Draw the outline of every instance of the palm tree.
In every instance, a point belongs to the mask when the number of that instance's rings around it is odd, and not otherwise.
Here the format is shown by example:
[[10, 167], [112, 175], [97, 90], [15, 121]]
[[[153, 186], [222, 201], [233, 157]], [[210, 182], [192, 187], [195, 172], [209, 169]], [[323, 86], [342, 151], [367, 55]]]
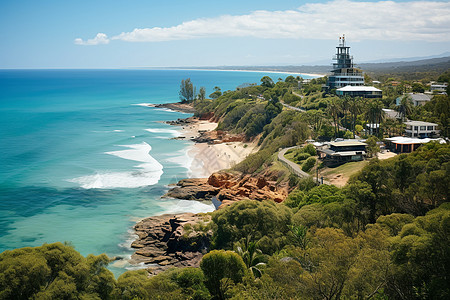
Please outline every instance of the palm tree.
[[337, 136], [338, 132], [339, 120], [339, 116], [341, 112], [341, 107], [340, 102], [341, 104], [340, 98], [336, 97], [333, 97], [329, 99], [330, 101], [328, 104], [327, 108], [328, 112], [332, 119], [335, 127], [335, 139]]
[[404, 95], [401, 99], [399, 107], [398, 105], [398, 110], [402, 120], [403, 122], [412, 112], [413, 108], [413, 104], [409, 95]]
[[362, 97], [356, 97], [352, 100], [354, 101], [350, 101], [348, 106], [351, 117], [352, 125], [353, 136], [355, 139], [355, 131], [356, 121], [358, 116], [362, 111], [362, 103], [363, 105]]
[[242, 257], [243, 260], [248, 269], [250, 269], [254, 276], [258, 278], [262, 276], [262, 272], [261, 267], [265, 265], [264, 261], [264, 256], [261, 250], [257, 248], [257, 242], [251, 241], [251, 236], [249, 235], [239, 243], [237, 243], [235, 252]]
[[383, 103], [378, 99], [369, 99], [371, 100], [367, 102], [365, 115], [368, 122], [369, 123], [373, 125], [371, 126], [377, 126], [373, 124], [380, 124], [384, 117], [382, 109], [383, 109]]

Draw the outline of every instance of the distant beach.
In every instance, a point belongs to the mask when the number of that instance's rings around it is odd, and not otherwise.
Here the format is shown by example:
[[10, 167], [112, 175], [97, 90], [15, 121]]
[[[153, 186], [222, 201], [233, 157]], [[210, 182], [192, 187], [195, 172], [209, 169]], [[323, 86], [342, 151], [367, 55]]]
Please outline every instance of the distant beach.
[[322, 77], [327, 75], [325, 74], [321, 74], [293, 72], [281, 71], [259, 70], [255, 70], [235, 69], [200, 69], [202, 68], [196, 69], [191, 69], [185, 68], [187, 69], [180, 68], [179, 70], [178, 68], [175, 70], [192, 71], [208, 71], [229, 72], [240, 72], [261, 73], [279, 74], [300, 75], [305, 75], [311, 77]]

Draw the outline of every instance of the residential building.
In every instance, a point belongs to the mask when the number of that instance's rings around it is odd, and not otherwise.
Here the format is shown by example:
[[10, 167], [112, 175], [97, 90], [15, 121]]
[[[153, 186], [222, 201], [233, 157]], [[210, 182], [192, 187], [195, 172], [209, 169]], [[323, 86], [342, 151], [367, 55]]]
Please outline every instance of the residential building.
[[317, 149], [320, 158], [323, 159], [324, 163], [328, 165], [337, 165], [352, 161], [358, 161], [363, 160], [366, 156], [366, 148], [367, 144], [357, 141], [341, 141], [337, 142], [329, 142], [329, 148]]
[[397, 98], [396, 100], [396, 104], [397, 106], [401, 104], [401, 101], [403, 97], [407, 96], [413, 104], [415, 106], [419, 106], [423, 105], [432, 99], [432, 97], [433, 96], [422, 93], [408, 93], [404, 95]]
[[431, 92], [444, 93], [446, 94], [446, 90], [448, 86], [448, 83], [432, 83], [430, 86], [430, 88]]
[[397, 120], [401, 119], [400, 113], [398, 111], [390, 109], [382, 109], [382, 110], [386, 117], [392, 119]]
[[386, 146], [390, 151], [398, 153], [409, 153], [416, 150], [418, 148], [423, 144], [425, 144], [432, 141], [439, 141], [440, 143], [444, 143], [446, 142], [442, 138], [438, 139], [434, 139], [426, 138], [422, 139], [418, 138], [413, 138], [398, 136], [399, 137], [385, 138]]
[[407, 126], [405, 130], [408, 137], [416, 137], [421, 138], [434, 137], [438, 135], [439, 134], [439, 130], [437, 130], [438, 124], [428, 122], [418, 121], [408, 121], [403, 123]]
[[371, 86], [352, 86], [348, 85], [348, 86], [343, 87], [336, 90], [336, 94], [339, 96], [364, 97], [362, 98], [382, 98], [382, 92], [381, 90]]

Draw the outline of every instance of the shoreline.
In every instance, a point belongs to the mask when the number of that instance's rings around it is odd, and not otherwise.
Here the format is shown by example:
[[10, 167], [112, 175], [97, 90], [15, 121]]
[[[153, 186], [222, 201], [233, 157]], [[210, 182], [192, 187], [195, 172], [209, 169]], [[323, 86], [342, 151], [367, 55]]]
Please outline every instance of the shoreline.
[[[161, 214], [150, 216], [137, 220], [133, 228], [134, 232], [130, 247], [134, 252], [128, 259], [116, 261], [113, 265], [118, 266], [132, 265], [133, 269], [148, 269], [150, 274], [154, 275], [172, 266], [179, 267], [193, 266], [198, 267], [205, 250], [208, 246], [206, 239], [199, 248], [187, 246], [191, 244], [190, 238], [196, 240], [198, 234], [185, 240], [184, 231], [182, 224], [187, 223], [192, 224], [203, 218], [202, 214], [209, 211], [193, 213], [187, 211], [172, 213], [166, 211]], [[221, 170], [229, 169], [259, 149], [255, 142], [250, 143], [238, 142], [224, 142], [219, 140], [212, 142], [197, 142], [193, 140], [213, 132], [217, 128], [218, 123], [191, 117], [186, 119], [182, 119], [168, 124], [180, 127], [180, 135], [174, 139], [192, 141], [192, 145], [188, 145], [186, 153], [189, 165], [188, 178], [200, 178], [195, 180], [206, 180], [212, 174]], [[184, 112], [188, 109], [194, 109], [190, 105], [178, 103], [164, 104], [163, 108]], [[167, 231], [172, 231], [169, 241], [164, 241]], [[203, 202], [205, 201], [174, 198], [174, 200]], [[181, 224], [174, 227], [174, 222], [181, 222]], [[157, 109], [160, 105], [148, 105]]]
[[[212, 173], [229, 169], [243, 160], [249, 155], [259, 151], [256, 142], [228, 141], [218, 141], [213, 143], [193, 141], [205, 134], [212, 133], [219, 124], [208, 120], [202, 120], [193, 116], [188, 118], [167, 122], [166, 123], [172, 126], [181, 126], [181, 134], [176, 139], [192, 141], [193, 145], [188, 146], [187, 155], [190, 163], [189, 170], [189, 178], [208, 178]], [[149, 104], [148, 107], [162, 108], [184, 113], [194, 113], [195, 109], [189, 104], [177, 102], [176, 103], [154, 104]]]
[[[237, 142], [221, 142], [215, 143], [197, 142], [193, 142], [194, 144], [189, 146], [187, 154], [191, 162], [190, 169], [190, 178], [208, 178], [212, 173], [224, 170], [229, 169], [243, 160], [249, 155], [257, 151], [257, 147], [255, 142]], [[192, 121], [182, 127], [182, 136], [184, 136], [183, 140], [192, 140], [192, 138], [197, 138], [205, 133], [213, 132], [217, 127], [218, 123], [212, 122], [207, 120], [191, 119]]]

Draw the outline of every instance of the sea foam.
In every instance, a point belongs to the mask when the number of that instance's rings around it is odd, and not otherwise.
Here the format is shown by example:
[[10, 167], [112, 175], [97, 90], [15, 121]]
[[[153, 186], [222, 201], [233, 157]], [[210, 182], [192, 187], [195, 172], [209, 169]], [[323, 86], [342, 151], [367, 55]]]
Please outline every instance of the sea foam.
[[180, 131], [173, 129], [155, 128], [151, 128], [149, 129], [144, 129], [147, 131], [153, 133], [158, 133], [169, 134], [173, 136], [174, 137], [178, 137], [180, 135]]
[[107, 154], [134, 161], [140, 162], [142, 163], [135, 166], [136, 170], [121, 172], [98, 172], [97, 174], [84, 176], [72, 179], [70, 182], [74, 182], [80, 184], [82, 188], [90, 189], [95, 188], [134, 188], [151, 185], [158, 183], [163, 172], [163, 166], [154, 158], [149, 153], [151, 150], [151, 146], [144, 142], [140, 144], [126, 145], [121, 145], [121, 147], [129, 148], [131, 149], [124, 150], [105, 152]]
[[136, 104], [132, 104], [132, 105], [137, 106], [152, 107], [155, 107], [155, 105], [151, 103], [140, 103]]

